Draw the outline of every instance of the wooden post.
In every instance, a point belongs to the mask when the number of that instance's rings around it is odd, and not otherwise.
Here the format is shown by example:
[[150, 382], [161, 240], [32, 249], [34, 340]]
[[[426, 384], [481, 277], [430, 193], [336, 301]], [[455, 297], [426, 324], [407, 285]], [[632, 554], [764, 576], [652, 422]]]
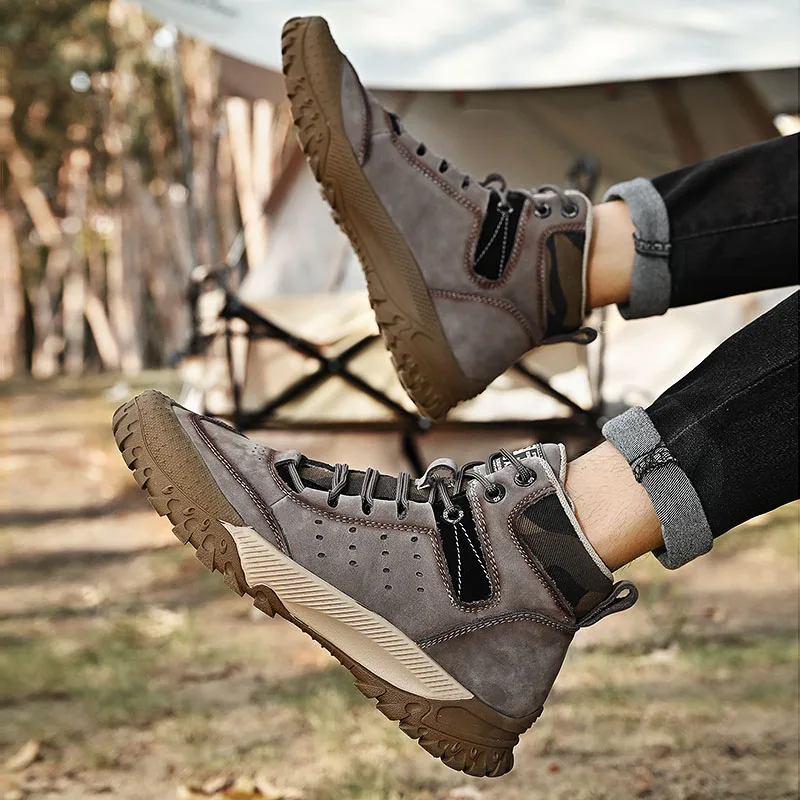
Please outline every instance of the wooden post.
[[24, 310], [24, 299], [18, 249], [13, 229], [11, 217], [6, 209], [0, 208], [0, 380], [6, 380], [18, 372], [22, 362], [21, 332]]
[[259, 265], [263, 261], [266, 251], [266, 225], [253, 181], [253, 155], [249, 108], [248, 102], [240, 98], [229, 98], [226, 103], [227, 118], [234, 169], [235, 181], [244, 230], [246, 248], [248, 263], [253, 266]]
[[85, 330], [84, 314], [86, 301], [86, 262], [83, 241], [83, 230], [87, 207], [88, 171], [91, 159], [89, 152], [84, 149], [76, 149], [69, 154], [67, 161], [66, 217], [64, 222], [66, 247], [69, 255], [69, 264], [64, 281], [62, 305], [65, 348], [64, 368], [67, 374], [76, 375], [82, 373], [84, 368]]

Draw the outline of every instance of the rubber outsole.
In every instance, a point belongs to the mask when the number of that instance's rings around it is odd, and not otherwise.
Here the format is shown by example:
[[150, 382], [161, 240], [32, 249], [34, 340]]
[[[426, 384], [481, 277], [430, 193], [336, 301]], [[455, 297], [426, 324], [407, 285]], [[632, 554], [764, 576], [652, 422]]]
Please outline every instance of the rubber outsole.
[[[174, 401], [151, 389], [123, 405], [115, 412], [112, 425], [115, 441], [138, 485], [147, 493], [149, 502], [159, 515], [168, 517], [178, 540], [194, 548], [198, 559], [208, 570], [221, 572], [226, 586], [241, 596], [250, 595], [256, 608], [270, 616], [277, 614], [297, 626], [332, 654], [354, 677], [356, 686], [363, 696], [377, 700], [377, 708], [427, 751], [451, 768], [474, 776], [498, 777], [513, 767], [513, 750], [521, 734], [533, 724], [541, 713], [541, 709], [526, 717], [516, 719], [501, 714], [474, 697], [466, 700], [436, 700], [400, 690], [366, 668], [291, 614], [271, 587], [262, 584], [248, 585], [234, 538], [215, 513], [209, 513], [208, 508], [224, 509], [229, 525], [237, 526], [243, 524], [218, 487], [208, 489], [208, 469], [198, 454], [182, 450], [179, 463], [164, 464], [175, 456], [176, 443], [186, 436], [173, 410]], [[143, 419], [158, 419], [157, 435], [168, 440], [169, 448], [145, 439]]]
[[422, 413], [435, 420], [443, 418], [450, 408], [478, 394], [486, 386], [466, 377], [456, 362], [441, 326], [421, 271], [402, 236], [365, 177], [347, 138], [341, 112], [341, 80], [344, 58], [332, 38], [326, 21], [320, 17], [293, 18], [284, 25], [282, 40], [283, 68], [286, 88], [299, 141], [332, 212], [334, 219], [350, 240], [365, 272], [370, 299], [379, 327], [403, 387]]

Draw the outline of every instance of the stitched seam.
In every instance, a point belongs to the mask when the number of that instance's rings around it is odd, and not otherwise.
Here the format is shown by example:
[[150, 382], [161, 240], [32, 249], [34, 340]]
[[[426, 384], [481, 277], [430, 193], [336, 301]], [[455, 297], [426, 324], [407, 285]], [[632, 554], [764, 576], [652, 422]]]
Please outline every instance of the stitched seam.
[[535, 335], [532, 328], [522, 312], [512, 302], [500, 298], [488, 297], [481, 295], [438, 289], [430, 289], [429, 292], [432, 297], [438, 297], [442, 299], [448, 299], [456, 301], [477, 302], [497, 307], [511, 314], [528, 335], [531, 342], [535, 341]]
[[527, 226], [531, 213], [531, 203], [526, 198], [517, 228], [514, 242], [509, 260], [501, 276], [496, 280], [486, 279], [475, 272], [473, 265], [466, 261], [468, 274], [471, 281], [481, 288], [488, 290], [503, 288], [510, 280], [521, 255], [526, 235]]
[[503, 287], [510, 281], [515, 267], [519, 260], [526, 234], [527, 226], [531, 213], [531, 203], [526, 199], [518, 225], [514, 243], [508, 263], [500, 278], [493, 281], [486, 279], [475, 273], [474, 269], [470, 269], [471, 274], [470, 277], [479, 287], [490, 290]]
[[371, 111], [368, 96], [362, 83], [356, 78], [363, 103], [361, 116], [362, 134], [358, 157], [358, 165], [363, 168], [365, 162], [367, 157], [367, 150], [369, 142], [369, 137], [371, 125]]
[[472, 229], [466, 243], [463, 261], [468, 276], [470, 280], [480, 286], [482, 285], [475, 275], [471, 262], [479, 235], [482, 215], [481, 210], [473, 201], [463, 195], [456, 192], [452, 186], [438, 176], [425, 164], [417, 160], [406, 146], [393, 131], [389, 136], [400, 155], [415, 169], [431, 180], [447, 194], [472, 213], [474, 217]]
[[464, 603], [457, 603], [458, 608], [467, 612], [474, 613], [488, 609], [500, 602], [500, 577], [491, 541], [489, 537], [484, 515], [474, 486], [470, 486], [467, 490], [468, 501], [476, 524], [476, 530], [480, 544], [489, 564], [491, 575], [491, 594], [486, 600], [470, 604]]
[[525, 621], [533, 622], [551, 627], [557, 630], [567, 633], [575, 633], [580, 627], [556, 621], [535, 612], [514, 612], [505, 615], [487, 620], [482, 620], [473, 624], [454, 629], [445, 633], [417, 641], [416, 644], [423, 650], [431, 647], [476, 631], [502, 624]]
[[430, 529], [418, 526], [399, 523], [395, 524], [374, 522], [364, 518], [341, 515], [318, 508], [297, 498], [285, 487], [284, 482], [274, 467], [274, 457], [267, 463], [271, 474], [286, 497], [293, 502], [313, 512], [319, 516], [323, 516], [334, 521], [345, 521], [363, 526], [380, 529], [428, 533]]
[[[486, 254], [495, 240], [501, 228], [504, 224], [504, 218], [501, 219], [491, 237], [489, 241], [481, 252], [474, 260], [475, 267], [482, 259]], [[502, 254], [504, 256], [504, 249]], [[502, 263], [502, 256], [501, 261]]]
[[698, 419], [692, 422], [679, 432], [671, 437], [668, 444], [669, 446], [697, 425], [703, 422], [727, 403], [732, 401], [741, 395], [757, 386], [764, 381], [791, 367], [799, 360], [796, 355], [792, 360], [787, 362], [780, 366], [773, 369], [753, 383], [739, 390], [729, 397], [719, 403]]
[[549, 577], [545, 577], [545, 573], [536, 560], [532, 558], [519, 541], [513, 525], [522, 510], [529, 505], [542, 497], [557, 493], [555, 487], [548, 485], [521, 499], [510, 512], [507, 523], [507, 527], [512, 540], [529, 567], [533, 570], [548, 593], [561, 609], [566, 613], [568, 618], [571, 614], [572, 610], [561, 595], [553, 586]]
[[256, 506], [275, 535], [278, 546], [284, 553], [288, 554], [288, 547], [282, 530], [275, 520], [270, 508], [265, 504], [263, 500], [245, 478], [239, 474], [213, 442], [199, 424], [197, 415], [191, 415], [190, 419], [194, 428], [202, 440], [215, 456], [226, 468], [231, 475], [248, 495]]

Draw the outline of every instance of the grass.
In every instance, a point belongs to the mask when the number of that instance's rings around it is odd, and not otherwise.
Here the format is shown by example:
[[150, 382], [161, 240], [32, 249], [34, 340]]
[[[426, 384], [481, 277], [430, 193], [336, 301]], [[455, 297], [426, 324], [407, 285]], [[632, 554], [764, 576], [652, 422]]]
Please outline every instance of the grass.
[[[88, 388], [58, 381], [35, 393], [29, 386], [0, 388], [0, 435], [14, 465], [0, 497], [0, 514], [8, 523], [0, 533], [0, 762], [31, 737], [42, 742], [42, 758], [20, 778], [29, 798], [83, 800], [105, 785], [121, 800], [171, 800], [179, 784], [198, 783], [218, 773], [265, 774], [278, 785], [299, 787], [307, 800], [450, 800], [459, 786], [481, 800], [797, 800], [798, 729], [797, 506], [781, 509], [717, 541], [714, 554], [672, 574], [648, 557], [624, 571], [641, 589], [638, 607], [591, 630], [601, 635], [572, 650], [544, 714], [517, 749], [517, 767], [501, 780], [482, 781], [446, 770], [374, 709], [353, 687], [351, 675], [291, 625], [251, 613], [251, 604], [228, 593], [217, 576], [207, 573], [138, 496], [110, 438], [108, 424], [115, 402], [102, 395], [113, 381], [99, 380]], [[47, 795], [35, 782], [58, 781], [58, 791]]]

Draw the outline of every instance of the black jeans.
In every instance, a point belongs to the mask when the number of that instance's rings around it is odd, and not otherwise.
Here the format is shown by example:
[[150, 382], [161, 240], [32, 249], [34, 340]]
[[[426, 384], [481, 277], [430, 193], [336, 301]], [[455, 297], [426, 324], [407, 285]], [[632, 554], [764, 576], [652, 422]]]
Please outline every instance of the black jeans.
[[[632, 453], [612, 432], [606, 434], [631, 461], [637, 476], [670, 460], [677, 462], [699, 497], [711, 536], [716, 537], [739, 523], [798, 498], [798, 293], [794, 294], [728, 339], [689, 374], [659, 397], [646, 411], [655, 429], [652, 445]], [[651, 182], [663, 200], [669, 220], [670, 306], [681, 306], [758, 290], [798, 284], [798, 136], [791, 136], [745, 148], [655, 178]], [[676, 499], [677, 489], [663, 484], [653, 490], [642, 480], [659, 512], [655, 496], [661, 493], [662, 504], [676, 506], [686, 498]], [[672, 558], [668, 566], [678, 566], [694, 555]]]

